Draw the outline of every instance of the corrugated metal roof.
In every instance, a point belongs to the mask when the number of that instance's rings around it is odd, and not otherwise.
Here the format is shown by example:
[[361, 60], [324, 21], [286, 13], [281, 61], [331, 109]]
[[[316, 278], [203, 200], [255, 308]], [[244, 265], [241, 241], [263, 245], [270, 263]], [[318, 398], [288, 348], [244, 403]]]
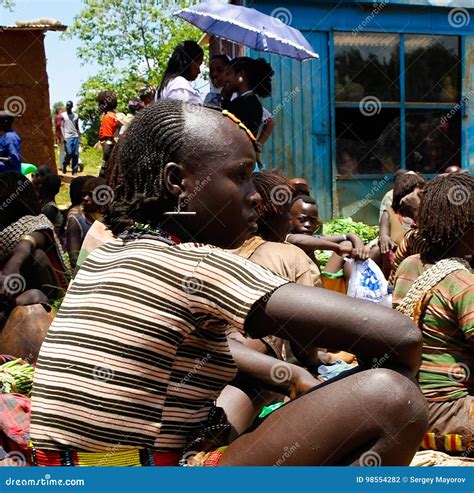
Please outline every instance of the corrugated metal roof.
[[53, 31], [65, 31], [68, 27], [65, 25], [57, 25], [53, 26], [49, 25], [27, 25], [23, 26], [0, 26], [0, 31], [11, 31], [16, 30], [14, 31], [26, 30]]
[[17, 20], [14, 25], [0, 26], [0, 31], [25, 30], [54, 31], [65, 31], [67, 28], [67, 26], [63, 25], [60, 21], [54, 18], [48, 17], [42, 17], [40, 18], [24, 20]]

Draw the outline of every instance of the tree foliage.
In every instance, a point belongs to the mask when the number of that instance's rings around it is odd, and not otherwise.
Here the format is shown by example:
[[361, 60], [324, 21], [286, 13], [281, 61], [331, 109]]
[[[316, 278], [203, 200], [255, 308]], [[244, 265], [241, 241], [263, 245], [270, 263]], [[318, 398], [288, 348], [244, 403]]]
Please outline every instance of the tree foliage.
[[12, 11], [15, 6], [15, 1], [13, 0], [0, 0], [0, 8], [3, 8]]
[[96, 140], [99, 118], [95, 97], [100, 90], [113, 90], [117, 94], [119, 102], [118, 111], [126, 111], [128, 99], [137, 96], [138, 89], [145, 84], [158, 85], [170, 55], [177, 44], [186, 39], [199, 40], [202, 32], [171, 14], [178, 9], [199, 2], [195, 1], [131, 0], [83, 0], [83, 8], [74, 20], [65, 36], [78, 38], [80, 42], [78, 56], [83, 63], [96, 62], [101, 66], [100, 72], [82, 85], [79, 95], [80, 101], [78, 108], [79, 115], [86, 129], [86, 136], [90, 142]]

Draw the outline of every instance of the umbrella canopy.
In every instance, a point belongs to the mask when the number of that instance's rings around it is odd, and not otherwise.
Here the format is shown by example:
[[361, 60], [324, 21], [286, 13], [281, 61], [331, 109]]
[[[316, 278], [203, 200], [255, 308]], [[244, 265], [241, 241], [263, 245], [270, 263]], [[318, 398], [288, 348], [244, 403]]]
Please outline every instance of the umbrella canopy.
[[219, 38], [241, 44], [256, 50], [272, 53], [300, 60], [319, 58], [318, 54], [313, 51], [311, 46], [300, 31], [286, 24], [279, 19], [262, 13], [254, 9], [222, 3], [214, 0], [179, 10], [175, 15], [189, 22], [203, 31]]

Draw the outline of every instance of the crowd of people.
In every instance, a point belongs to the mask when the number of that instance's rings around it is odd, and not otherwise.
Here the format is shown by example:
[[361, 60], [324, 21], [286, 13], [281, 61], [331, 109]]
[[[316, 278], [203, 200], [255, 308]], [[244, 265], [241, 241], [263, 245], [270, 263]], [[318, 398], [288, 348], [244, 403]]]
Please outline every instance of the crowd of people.
[[[473, 266], [474, 178], [463, 170], [451, 169], [429, 180], [414, 172], [396, 172], [393, 191], [381, 202], [379, 239], [367, 244], [353, 232], [324, 236], [317, 201], [303, 177], [288, 177], [279, 170], [261, 170], [260, 149], [273, 126], [258, 98], [270, 95], [273, 70], [265, 60], [217, 56], [210, 60], [212, 88], [204, 104], [190, 83], [198, 77], [204, 54], [196, 43], [187, 40], [175, 49], [157, 91], [147, 85], [130, 104], [128, 115], [116, 113], [117, 97], [106, 90], [97, 96], [103, 117], [99, 137], [104, 157], [100, 177], [75, 177], [70, 186], [71, 207], [61, 212], [55, 201], [61, 180], [44, 166], [30, 180], [16, 170], [0, 173], [0, 326], [5, 332], [28, 306], [41, 304], [46, 312], [57, 299], [63, 300], [46, 336], [30, 354], [14, 354], [36, 362], [31, 411], [29, 463], [42, 466], [79, 465], [365, 465], [365, 456], [375, 456], [379, 465], [408, 465], [420, 447], [468, 456], [474, 445], [474, 392], [473, 383], [474, 287]], [[357, 299], [346, 294], [355, 264], [370, 260], [380, 267], [393, 293], [393, 307]], [[65, 161], [76, 169], [77, 121], [69, 104], [63, 120], [68, 131]], [[316, 251], [331, 251], [328, 263], [320, 266]], [[16, 327], [34, 337], [35, 324]], [[11, 289], [12, 279], [23, 280], [22, 289]]]

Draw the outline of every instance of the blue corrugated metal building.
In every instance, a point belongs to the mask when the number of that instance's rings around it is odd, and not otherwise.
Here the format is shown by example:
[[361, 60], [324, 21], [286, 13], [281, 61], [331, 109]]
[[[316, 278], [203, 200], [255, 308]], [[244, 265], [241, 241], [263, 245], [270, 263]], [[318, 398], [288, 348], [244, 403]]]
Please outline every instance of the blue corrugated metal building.
[[[296, 0], [291, 3], [257, 0], [246, 4], [280, 19], [303, 32], [321, 59], [302, 63], [272, 55], [264, 55], [271, 63], [275, 71], [273, 95], [263, 103], [273, 113], [276, 125], [271, 138], [265, 146], [264, 156], [267, 166], [280, 168], [292, 176], [303, 176], [311, 183], [324, 219], [345, 215], [370, 223], [378, 222], [378, 206], [385, 192], [391, 188], [393, 172], [399, 168], [413, 169], [429, 176], [443, 170], [451, 164], [474, 170], [474, 0], [386, 0], [375, 3], [371, 0]], [[263, 56], [255, 51], [251, 56]]]

